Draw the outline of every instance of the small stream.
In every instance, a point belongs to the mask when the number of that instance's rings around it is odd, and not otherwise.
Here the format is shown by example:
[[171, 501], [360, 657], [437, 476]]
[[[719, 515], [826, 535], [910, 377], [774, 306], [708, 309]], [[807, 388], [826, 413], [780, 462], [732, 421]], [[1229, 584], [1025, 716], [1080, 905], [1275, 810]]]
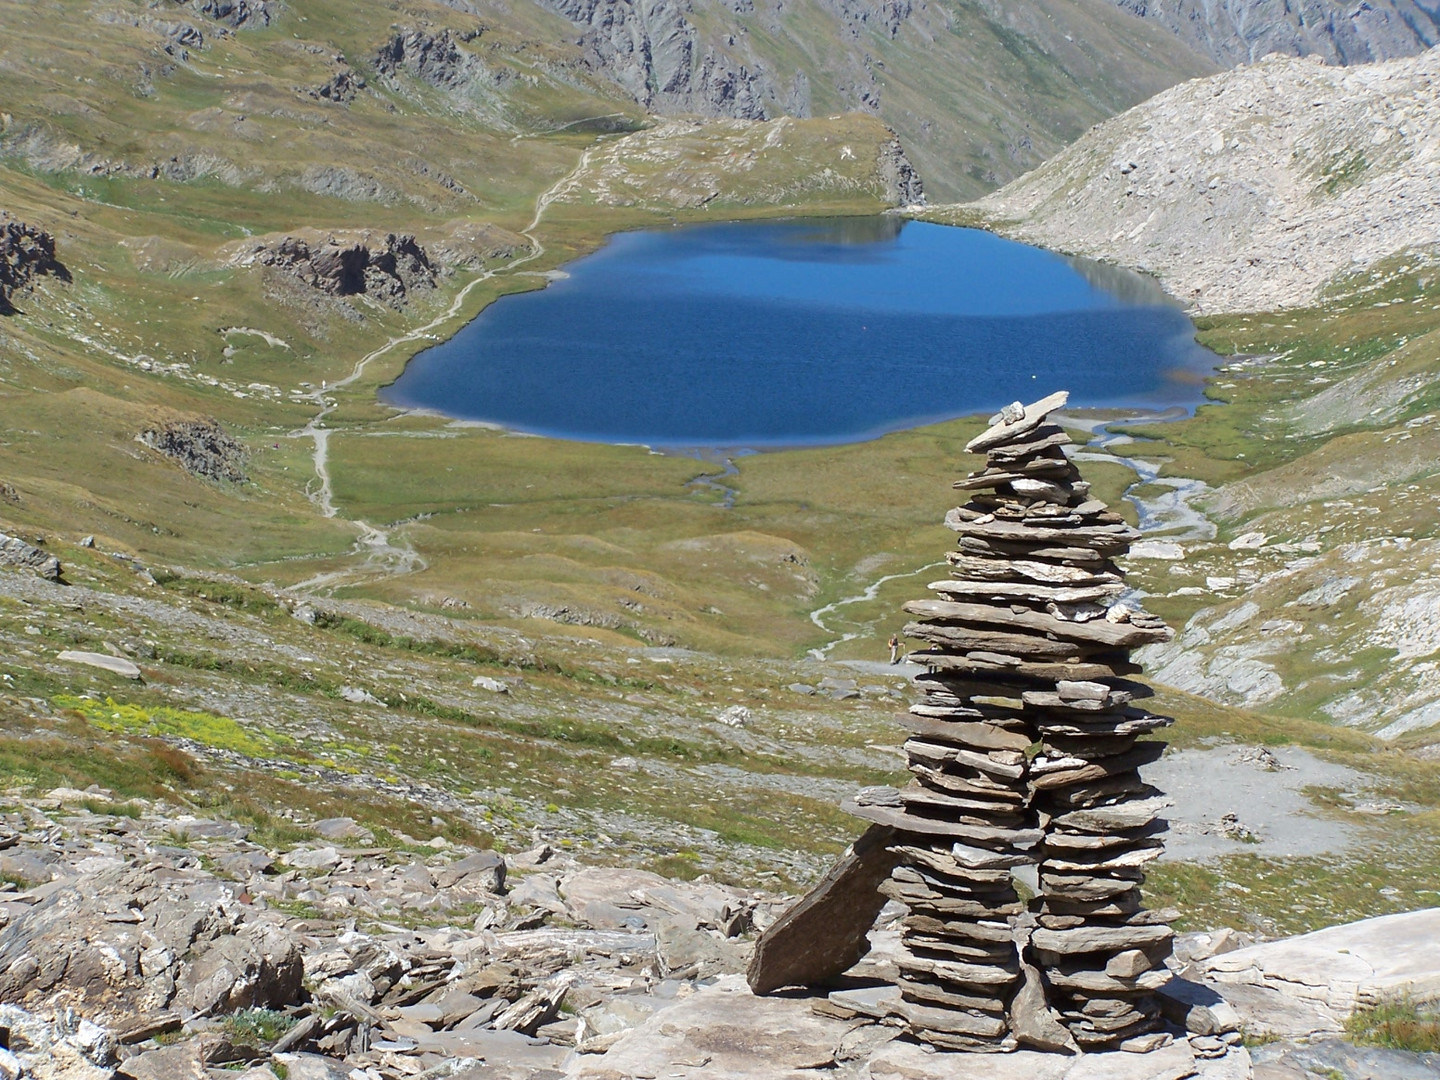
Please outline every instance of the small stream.
[[[881, 587], [888, 582], [914, 576], [947, 565], [943, 560], [912, 570], [883, 576], [873, 582], [860, 593], [840, 599], [810, 612], [810, 620], [825, 633], [836, 633], [824, 620], [824, 616], [835, 613], [840, 607], [875, 600]], [[811, 657], [817, 660], [828, 659], [830, 652], [837, 646], [861, 636], [861, 631], [845, 632], [821, 648], [809, 650]]]
[[[1092, 438], [1086, 445], [1096, 451], [1080, 450], [1071, 455], [1072, 461], [1113, 461], [1132, 469], [1138, 479], [1125, 490], [1124, 498], [1136, 509], [1139, 529], [1148, 536], [1163, 532], [1164, 539], [1176, 541], [1210, 541], [1217, 536], [1217, 527], [1190, 502], [1210, 492], [1210, 486], [1200, 480], [1158, 476], [1163, 464], [1136, 457], [1121, 456], [1112, 448], [1126, 444], [1143, 442], [1121, 431], [1111, 430], [1114, 425], [1142, 420], [1159, 420], [1165, 417], [1137, 416], [1103, 423], [1092, 429]], [[1147, 485], [1169, 488], [1166, 493], [1146, 499], [1133, 493]]]

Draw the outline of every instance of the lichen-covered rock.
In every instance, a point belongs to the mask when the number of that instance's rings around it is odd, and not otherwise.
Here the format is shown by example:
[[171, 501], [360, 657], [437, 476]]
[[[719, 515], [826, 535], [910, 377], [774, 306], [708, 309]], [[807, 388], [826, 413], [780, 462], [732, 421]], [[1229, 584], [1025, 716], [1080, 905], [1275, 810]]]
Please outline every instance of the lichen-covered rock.
[[114, 1040], [110, 1032], [71, 1012], [53, 1012], [49, 1010], [33, 1013], [12, 1004], [0, 1004], [0, 1026], [6, 1034], [6, 1048], [0, 1051], [0, 1074], [32, 1080], [110, 1080], [113, 1071], [108, 1067], [114, 1062]]

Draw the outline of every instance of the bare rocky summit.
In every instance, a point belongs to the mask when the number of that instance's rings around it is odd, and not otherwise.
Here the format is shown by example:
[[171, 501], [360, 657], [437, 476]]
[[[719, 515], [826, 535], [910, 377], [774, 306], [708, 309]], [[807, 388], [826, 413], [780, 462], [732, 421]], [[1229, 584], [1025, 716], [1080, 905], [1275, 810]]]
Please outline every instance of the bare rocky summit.
[[1427, 260], [1440, 242], [1440, 190], [1434, 181], [1440, 147], [1440, 49], [1416, 57], [1347, 69], [1272, 56], [1253, 66], [1183, 84], [1097, 127], [1032, 173], [970, 206], [1000, 232], [1026, 242], [1121, 263], [1158, 276], [1170, 292], [1204, 313], [1275, 310], [1313, 304], [1330, 284], [1404, 252]]

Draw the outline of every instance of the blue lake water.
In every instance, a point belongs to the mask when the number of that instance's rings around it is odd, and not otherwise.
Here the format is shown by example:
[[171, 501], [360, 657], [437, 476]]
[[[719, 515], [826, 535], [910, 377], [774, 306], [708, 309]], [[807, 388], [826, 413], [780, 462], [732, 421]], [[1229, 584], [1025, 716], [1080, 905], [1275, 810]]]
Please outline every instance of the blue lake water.
[[980, 412], [1068, 387], [1073, 407], [1191, 407], [1201, 399], [1201, 382], [1217, 358], [1194, 343], [1192, 323], [1151, 281], [1115, 268], [1066, 258], [980, 232], [883, 217], [719, 224], [620, 234], [597, 253], [578, 260], [544, 290], [500, 298], [449, 341], [420, 353], [380, 396], [388, 403], [565, 439], [675, 447], [769, 448], [859, 441], [895, 430]]

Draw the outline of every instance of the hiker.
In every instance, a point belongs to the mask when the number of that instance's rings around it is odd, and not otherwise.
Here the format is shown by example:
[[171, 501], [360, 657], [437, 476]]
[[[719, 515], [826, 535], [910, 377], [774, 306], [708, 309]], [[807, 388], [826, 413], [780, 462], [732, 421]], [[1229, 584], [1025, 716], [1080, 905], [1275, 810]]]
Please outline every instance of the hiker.
[[897, 635], [891, 634], [888, 644], [890, 649], [890, 663], [893, 665], [899, 663], [899, 659], [900, 641]]

